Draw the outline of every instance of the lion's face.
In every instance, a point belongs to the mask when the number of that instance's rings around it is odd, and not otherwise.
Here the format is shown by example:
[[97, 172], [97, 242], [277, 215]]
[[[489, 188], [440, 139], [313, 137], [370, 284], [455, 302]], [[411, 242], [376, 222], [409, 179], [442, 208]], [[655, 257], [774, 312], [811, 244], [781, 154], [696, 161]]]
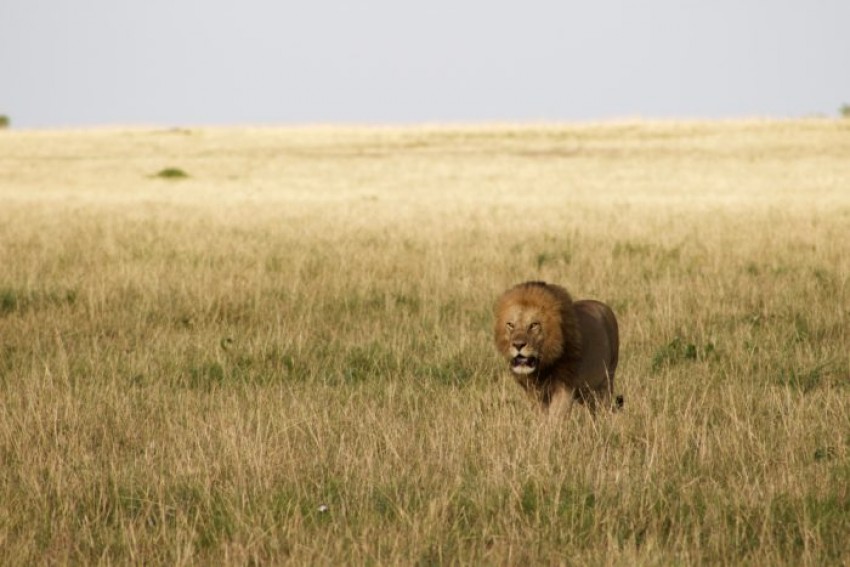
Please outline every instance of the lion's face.
[[542, 328], [537, 313], [519, 311], [505, 323], [505, 330], [509, 346], [508, 350], [510, 357], [511, 370], [517, 374], [531, 374], [537, 370], [540, 362], [540, 351]]
[[562, 304], [543, 289], [531, 288], [515, 288], [505, 293], [499, 300], [496, 307], [495, 339], [498, 349], [508, 361], [512, 372], [519, 375], [528, 375], [548, 366], [560, 357], [563, 351], [563, 336], [560, 313]]

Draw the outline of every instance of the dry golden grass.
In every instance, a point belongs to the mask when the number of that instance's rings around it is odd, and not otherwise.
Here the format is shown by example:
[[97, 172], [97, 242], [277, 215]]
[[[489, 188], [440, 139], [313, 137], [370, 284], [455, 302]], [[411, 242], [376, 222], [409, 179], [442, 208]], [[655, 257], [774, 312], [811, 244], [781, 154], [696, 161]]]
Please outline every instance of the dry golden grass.
[[[850, 529], [850, 320], [850, 121], [662, 123], [480, 128], [152, 130], [0, 133], [0, 563], [291, 564], [847, 564]], [[525, 279], [545, 279], [611, 304], [620, 316], [622, 343], [617, 390], [626, 397], [626, 411], [593, 419], [580, 411], [555, 427], [538, 417], [506, 374], [490, 338], [492, 301], [503, 288]]]

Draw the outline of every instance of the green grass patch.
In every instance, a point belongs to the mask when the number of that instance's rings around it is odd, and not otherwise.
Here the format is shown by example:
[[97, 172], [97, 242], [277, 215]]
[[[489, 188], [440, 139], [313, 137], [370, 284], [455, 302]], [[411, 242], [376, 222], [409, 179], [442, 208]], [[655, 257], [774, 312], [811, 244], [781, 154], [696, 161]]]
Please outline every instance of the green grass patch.
[[[807, 394], [828, 383], [831, 376], [836, 373], [839, 368], [835, 361], [829, 361], [810, 367], [796, 368], [791, 368], [780, 370], [776, 377], [776, 383], [783, 386], [799, 392], [803, 394]], [[843, 380], [838, 381], [847, 385], [850, 380], [850, 376], [845, 376]]]
[[651, 365], [653, 372], [657, 372], [663, 368], [673, 366], [683, 362], [688, 362], [703, 361], [716, 356], [717, 352], [716, 345], [712, 342], [699, 345], [680, 336], [676, 336], [671, 341], [657, 349], [653, 355]]
[[170, 180], [179, 180], [188, 178], [190, 176], [185, 171], [179, 168], [173, 167], [169, 167], [161, 170], [154, 175], [155, 178]]
[[42, 290], [18, 288], [14, 287], [0, 287], [0, 317], [15, 314], [20, 314], [29, 311], [48, 309], [53, 307], [72, 306], [77, 302], [78, 294], [77, 289]]

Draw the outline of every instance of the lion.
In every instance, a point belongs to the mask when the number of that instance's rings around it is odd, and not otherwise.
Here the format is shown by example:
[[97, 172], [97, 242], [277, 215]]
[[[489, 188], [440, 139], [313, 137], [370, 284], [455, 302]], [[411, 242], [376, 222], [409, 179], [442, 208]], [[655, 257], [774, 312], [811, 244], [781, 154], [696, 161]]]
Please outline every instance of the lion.
[[617, 396], [612, 402], [615, 372], [618, 364], [619, 334], [617, 319], [609, 306], [596, 300], [573, 301], [567, 290], [560, 286], [540, 281], [529, 281], [510, 288], [500, 296], [495, 305], [495, 324], [494, 331], [496, 347], [509, 363], [512, 375], [530, 396], [537, 401], [544, 412], [563, 414], [568, 413], [576, 402], [587, 406], [593, 414], [598, 406], [616, 409], [622, 406], [622, 396]]

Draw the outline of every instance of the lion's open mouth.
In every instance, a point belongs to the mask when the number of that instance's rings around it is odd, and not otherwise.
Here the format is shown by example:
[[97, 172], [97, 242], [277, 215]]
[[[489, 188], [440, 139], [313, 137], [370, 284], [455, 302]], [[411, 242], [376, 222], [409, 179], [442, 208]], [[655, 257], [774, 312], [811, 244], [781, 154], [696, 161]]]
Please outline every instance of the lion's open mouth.
[[535, 357], [527, 357], [519, 355], [511, 359], [511, 367], [513, 372], [521, 374], [526, 374], [536, 371], [539, 360]]

